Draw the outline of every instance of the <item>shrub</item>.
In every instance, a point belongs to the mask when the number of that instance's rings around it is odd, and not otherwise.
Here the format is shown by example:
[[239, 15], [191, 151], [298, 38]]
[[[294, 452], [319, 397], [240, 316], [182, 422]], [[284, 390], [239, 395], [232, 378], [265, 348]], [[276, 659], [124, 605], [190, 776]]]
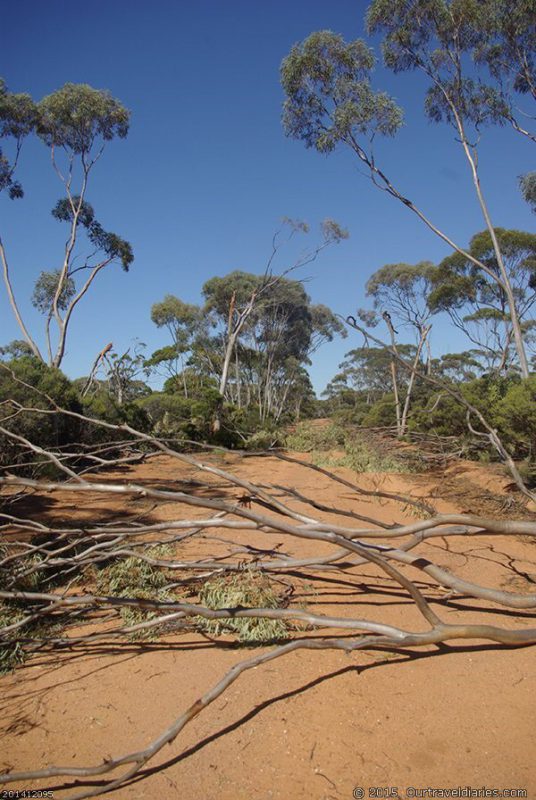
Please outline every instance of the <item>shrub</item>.
[[[502, 377], [491, 375], [487, 375], [464, 384], [458, 388], [467, 400], [481, 412], [489, 424], [496, 429], [503, 443], [515, 458], [533, 458], [536, 448], [536, 376], [532, 376], [524, 382], [517, 376]], [[448, 394], [435, 393], [422, 408], [414, 408], [410, 422], [410, 430], [432, 431], [440, 435], [459, 436], [468, 443], [473, 439], [467, 427], [466, 408]], [[474, 426], [477, 430], [482, 429], [477, 419], [472, 419]]]
[[345, 434], [344, 429], [337, 425], [333, 424], [319, 426], [311, 422], [302, 422], [296, 426], [296, 429], [286, 437], [285, 444], [288, 449], [295, 450], [299, 452], [310, 452], [314, 450], [328, 450], [343, 446], [345, 441]]
[[[128, 557], [117, 561], [99, 571], [96, 578], [96, 590], [98, 594], [115, 597], [161, 601], [173, 599], [172, 595], [166, 588], [169, 581], [165, 573], [142, 559], [134, 557]], [[132, 626], [155, 618], [160, 615], [156, 612], [134, 607], [123, 607], [120, 611], [121, 618], [126, 626]], [[137, 631], [130, 634], [131, 639], [153, 639], [163, 632], [164, 626], [156, 626], [143, 630]], [[158, 552], [152, 551], [152, 555], [159, 558], [162, 554], [161, 548]]]
[[[147, 416], [151, 430], [156, 435], [164, 437], [209, 442], [232, 448], [240, 445], [242, 441], [233, 423], [234, 407], [223, 402], [217, 390], [211, 387], [204, 387], [198, 396], [186, 398], [182, 395], [168, 392], [156, 392], [137, 401], [138, 405]], [[213, 424], [217, 417], [220, 421], [220, 430], [214, 433]]]
[[278, 446], [281, 440], [281, 435], [276, 432], [268, 430], [260, 429], [246, 438], [243, 447], [247, 450], [266, 450]]
[[[267, 608], [274, 609], [282, 607], [282, 596], [266, 576], [259, 572], [246, 571], [242, 573], [215, 578], [206, 582], [200, 590], [200, 601], [210, 609], [254, 608]], [[215, 637], [227, 631], [236, 632], [239, 641], [245, 643], [267, 642], [289, 638], [288, 628], [284, 621], [261, 618], [244, 618], [213, 620], [199, 618], [199, 627]]]
[[[366, 439], [362, 434], [335, 424], [324, 426], [316, 426], [309, 423], [301, 423], [295, 432], [287, 436], [286, 447], [303, 452], [311, 452], [313, 463], [319, 466], [330, 467], [346, 467], [357, 472], [415, 472], [416, 466], [403, 457], [398, 457], [392, 448], [379, 438], [368, 434]], [[344, 455], [340, 456], [326, 455], [326, 450], [344, 450]]]
[[[59, 370], [48, 367], [33, 356], [23, 356], [8, 363], [5, 368], [0, 369], [0, 421], [3, 426], [43, 448], [59, 447], [79, 440], [81, 424], [78, 420], [54, 412], [53, 407], [45, 395], [50, 396], [54, 402], [65, 409], [78, 412], [82, 410], [77, 394], [70, 381]], [[23, 448], [8, 436], [0, 435], [0, 466], [19, 467], [26, 474], [56, 477], [57, 470], [44, 457]], [[14, 402], [26, 407], [50, 410], [51, 414], [42, 414], [29, 411], [12, 416], [15, 409]]]
[[[0, 641], [0, 674], [14, 670], [18, 665], [24, 662], [26, 654], [20, 642], [14, 641], [14, 637], [20, 633], [17, 630], [3, 635]], [[14, 604], [0, 603], [0, 628], [6, 627], [15, 624], [25, 617], [25, 612]]]
[[536, 458], [536, 375], [532, 375], [527, 381], [513, 383], [509, 385], [503, 397], [498, 401], [494, 420], [501, 434], [516, 454]]
[[388, 394], [374, 403], [362, 417], [361, 424], [365, 427], [391, 427], [396, 425], [396, 411], [394, 395]]
[[[100, 388], [95, 394], [82, 399], [83, 411], [88, 417], [118, 425], [125, 423], [141, 431], [146, 431], [150, 429], [150, 423], [148, 417], [143, 408], [138, 402], [129, 402], [119, 405], [108, 391], [104, 388]], [[100, 442], [118, 438], [117, 434], [96, 426], [88, 426], [87, 437], [93, 442]]]

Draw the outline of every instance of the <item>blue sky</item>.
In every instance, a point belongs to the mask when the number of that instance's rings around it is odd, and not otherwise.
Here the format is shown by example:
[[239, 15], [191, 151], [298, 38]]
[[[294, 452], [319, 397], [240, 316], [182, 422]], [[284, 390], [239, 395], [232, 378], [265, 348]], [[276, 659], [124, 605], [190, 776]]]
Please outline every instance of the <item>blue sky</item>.
[[[368, 277], [384, 263], [441, 259], [449, 250], [402, 206], [377, 190], [361, 174], [354, 156], [340, 151], [326, 158], [285, 137], [280, 122], [282, 95], [278, 75], [280, 63], [292, 45], [317, 29], [332, 29], [350, 39], [362, 36], [366, 1], [337, 0], [329, 6], [318, 0], [189, 0], [94, 0], [89, 4], [50, 0], [22, 0], [4, 3], [0, 72], [13, 92], [27, 91], [37, 100], [70, 81], [108, 89], [133, 112], [128, 139], [109, 144], [93, 175], [87, 196], [104, 226], [132, 242], [136, 258], [128, 275], [117, 266], [108, 267], [81, 304], [71, 326], [64, 369], [71, 377], [87, 373], [96, 354], [109, 340], [122, 352], [137, 338], [147, 343], [149, 352], [167, 343], [165, 334], [150, 322], [150, 306], [169, 292], [189, 302], [199, 302], [201, 285], [209, 278], [236, 269], [261, 272], [269, 254], [272, 236], [283, 216], [306, 220], [311, 226], [310, 245], [321, 220], [330, 216], [349, 229], [350, 239], [327, 251], [301, 274], [311, 298], [346, 316], [367, 303], [363, 290]], [[378, 66], [374, 85], [391, 93], [405, 110], [406, 124], [396, 138], [378, 144], [377, 159], [395, 183], [455, 240], [464, 245], [483, 225], [464, 158], [448, 127], [430, 124], [423, 115], [423, 82], [417, 74], [395, 76]], [[40, 337], [43, 323], [28, 301], [39, 271], [59, 267], [66, 230], [49, 215], [62, 190], [42, 143], [28, 140], [23, 149], [18, 176], [26, 189], [25, 199], [14, 202], [0, 197], [0, 230], [8, 255], [17, 297], [29, 327]], [[533, 168], [527, 142], [509, 129], [486, 129], [480, 147], [481, 174], [494, 225], [532, 230], [534, 218], [518, 193], [517, 176]], [[347, 350], [361, 343], [355, 334], [324, 347], [316, 355], [311, 371], [315, 388], [321, 392]], [[431, 338], [435, 354], [467, 348], [467, 343], [442, 319], [436, 318]], [[20, 337], [4, 294], [0, 291], [0, 344]], [[290, 250], [278, 263], [283, 269], [296, 254]]]

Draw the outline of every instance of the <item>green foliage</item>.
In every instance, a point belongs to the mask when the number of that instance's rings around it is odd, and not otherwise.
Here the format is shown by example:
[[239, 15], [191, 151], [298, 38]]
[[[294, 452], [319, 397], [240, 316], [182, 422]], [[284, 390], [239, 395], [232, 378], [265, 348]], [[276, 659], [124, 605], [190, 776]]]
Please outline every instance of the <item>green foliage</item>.
[[321, 222], [321, 227], [322, 233], [325, 243], [338, 242], [349, 238], [349, 232], [333, 219], [327, 218]]
[[178, 352], [186, 352], [189, 348], [191, 338], [202, 319], [201, 309], [197, 306], [186, 303], [174, 296], [167, 294], [162, 302], [153, 304], [151, 311], [151, 319], [159, 328], [166, 327], [170, 332]]
[[503, 396], [498, 399], [494, 421], [508, 445], [518, 454], [525, 454], [536, 461], [536, 375], [532, 375], [527, 381], [510, 381]]
[[[105, 143], [115, 137], [124, 138], [128, 133], [129, 113], [108, 91], [97, 90], [85, 84], [68, 83], [36, 104], [28, 95], [10, 94], [0, 78], [0, 138], [9, 138], [15, 155], [10, 160], [0, 148], [0, 190], [6, 189], [11, 197], [23, 197], [22, 186], [13, 178], [24, 137], [33, 132], [50, 148], [53, 166], [64, 187], [67, 196], [59, 200], [52, 212], [55, 219], [69, 224], [70, 232], [65, 245], [64, 266], [61, 271], [43, 271], [37, 279], [33, 299], [33, 305], [47, 317], [45, 330], [50, 363], [59, 368], [65, 355], [66, 338], [72, 311], [85, 293], [100, 270], [113, 260], [118, 260], [126, 272], [134, 260], [131, 244], [115, 233], [105, 230], [95, 218], [93, 208], [85, 199], [90, 171], [102, 153]], [[6, 265], [5, 277], [11, 304], [19, 325], [37, 357], [42, 358], [39, 348], [25, 328], [14, 300]], [[74, 267], [74, 259], [81, 259], [75, 249], [80, 225], [85, 230], [92, 252]], [[88, 269], [81, 292], [77, 294], [73, 274]], [[56, 332], [55, 354], [52, 347], [53, 327]], [[79, 194], [75, 193], [73, 183], [79, 181]], [[59, 299], [54, 307], [56, 291]], [[62, 319], [59, 311], [66, 312]], [[102, 260], [97, 262], [97, 252]]]
[[66, 83], [62, 88], [42, 99], [38, 105], [39, 119], [38, 134], [48, 146], [60, 147], [71, 151], [75, 154], [88, 154], [97, 139], [101, 138], [106, 142], [116, 137], [125, 138], [128, 132], [130, 113], [108, 91], [95, 89], [86, 84]]
[[243, 448], [247, 450], [266, 450], [274, 447], [279, 446], [282, 437], [276, 432], [264, 429], [261, 428], [248, 436], [247, 437], [244, 443]]
[[[4, 674], [12, 671], [18, 666], [24, 662], [26, 658], [26, 654], [21, 643], [15, 640], [18, 631], [14, 631], [0, 635], [0, 674]], [[20, 622], [26, 615], [23, 609], [13, 604], [2, 602], [0, 604], [0, 629]]]
[[[147, 431], [151, 429], [150, 420], [143, 407], [143, 403], [135, 400], [119, 403], [105, 386], [101, 386], [92, 394], [81, 399], [83, 411], [88, 417], [116, 424], [126, 423], [142, 431]], [[107, 441], [109, 437], [116, 438], [116, 434], [107, 431], [97, 426], [92, 426], [87, 432], [90, 441], [101, 442]]]
[[[365, 436], [349, 427], [334, 423], [327, 425], [316, 425], [312, 423], [303, 423], [298, 425], [294, 433], [287, 435], [286, 448], [300, 452], [311, 452], [312, 461], [319, 466], [332, 467], [346, 467], [358, 472], [407, 472], [414, 471], [414, 466], [395, 453], [391, 447], [377, 438]], [[332, 451], [339, 451], [336, 455]]]
[[478, 358], [478, 351], [472, 350], [459, 353], [449, 353], [445, 354], [438, 360], [436, 359], [432, 360], [432, 371], [440, 377], [454, 383], [457, 383], [474, 380], [483, 370], [482, 365]]
[[374, 91], [370, 84], [370, 74], [375, 62], [374, 54], [361, 39], [346, 43], [342, 37], [330, 31], [320, 31], [310, 35], [305, 41], [293, 47], [281, 65], [281, 82], [287, 98], [284, 105], [283, 124], [287, 135], [304, 141], [307, 147], [312, 147], [324, 153], [333, 151], [340, 142], [349, 143], [361, 135], [369, 137], [375, 134], [394, 135], [402, 123], [402, 111], [386, 93]]
[[163, 572], [142, 559], [134, 557], [118, 560], [111, 565], [99, 570], [96, 581], [96, 590], [98, 594], [119, 597], [126, 597], [143, 599], [148, 593], [153, 596], [164, 588], [169, 582]]
[[[457, 387], [466, 399], [482, 413], [488, 422], [496, 429], [503, 443], [515, 458], [533, 458], [536, 451], [536, 375], [523, 382], [517, 375], [503, 377], [488, 374]], [[415, 407], [410, 423], [410, 430], [428, 431], [447, 436], [458, 436], [465, 440], [470, 439], [467, 427], [466, 409], [452, 397], [443, 393], [434, 392], [420, 408]], [[475, 429], [479, 430], [478, 420], [471, 419]]]
[[381, 289], [393, 288], [399, 291], [415, 292], [415, 284], [423, 280], [428, 281], [432, 280], [436, 269], [432, 263], [428, 261], [422, 261], [415, 265], [403, 263], [389, 264], [385, 265], [375, 272], [368, 281], [366, 287], [368, 295], [376, 295]]
[[11, 162], [0, 146], [0, 192], [6, 189], [11, 199], [21, 198], [23, 194], [22, 184], [14, 179], [14, 171], [22, 142], [35, 128], [38, 118], [37, 108], [31, 97], [27, 94], [15, 94], [9, 92], [4, 80], [0, 78], [0, 139], [15, 139], [15, 156]]
[[177, 437], [194, 438], [195, 426], [192, 419], [192, 401], [175, 394], [160, 392], [153, 392], [152, 394], [139, 400], [138, 404], [147, 416], [154, 434], [166, 437], [172, 436]]
[[[0, 365], [0, 424], [39, 447], [55, 449], [75, 443], [96, 445], [117, 439], [117, 433], [70, 416], [57, 412], [47, 396], [62, 409], [116, 424], [127, 423], [141, 431], [150, 430], [150, 422], [142, 407], [136, 402], [128, 401], [119, 405], [106, 387], [100, 384], [92, 396], [80, 397], [80, 390], [85, 380], [71, 382], [60, 370], [47, 366], [32, 355], [22, 355]], [[17, 473], [43, 477], [58, 478], [63, 474], [44, 456], [30, 451], [5, 435], [0, 437], [0, 466], [17, 468]], [[48, 413], [42, 414], [30, 410], [13, 415], [17, 404], [32, 409], [40, 409]], [[16, 341], [2, 350], [17, 353], [22, 349]]]
[[536, 213], [536, 172], [530, 172], [521, 176], [519, 180], [519, 183], [523, 198], [532, 208], [533, 213]]
[[261, 288], [263, 280], [262, 276], [236, 270], [222, 277], [216, 276], [206, 281], [202, 288], [202, 292], [205, 299], [205, 312], [214, 311], [227, 322], [232, 300], [235, 306], [239, 308], [248, 302], [253, 294]]
[[[495, 280], [479, 268], [467, 257], [457, 251], [442, 260], [433, 276], [428, 301], [431, 311], [446, 311], [454, 324], [483, 349], [490, 370], [501, 364], [511, 365], [513, 356], [510, 352], [512, 338], [510, 309], [505, 291], [499, 283], [502, 279], [490, 233], [486, 229], [472, 237], [469, 248], [470, 255], [482, 262], [496, 276]], [[530, 313], [536, 299], [536, 235], [524, 231], [496, 228], [495, 233], [503, 258], [509, 281], [515, 296], [517, 314], [524, 330], [530, 317]]]
[[[240, 431], [246, 439], [258, 427], [271, 430], [273, 420], [288, 420], [312, 413], [313, 390], [304, 364], [321, 345], [338, 335], [346, 336], [345, 326], [324, 304], [313, 305], [300, 282], [276, 275], [269, 270], [260, 275], [236, 270], [226, 275], [213, 277], [205, 283], [202, 290], [205, 301], [203, 309], [191, 305], [170, 294], [153, 306], [151, 314], [156, 325], [169, 329], [173, 343], [156, 351], [146, 362], [147, 367], [159, 371], [162, 367], [170, 376], [164, 387], [165, 392], [182, 394], [186, 400], [205, 400], [207, 391], [216, 385], [230, 405], [229, 427], [240, 421], [237, 409], [251, 410], [257, 417], [254, 428], [247, 423]], [[319, 249], [348, 235], [335, 221], [325, 220], [322, 226], [324, 242]], [[291, 228], [291, 232], [307, 230], [305, 224], [284, 220]], [[214, 409], [218, 418], [221, 409]]]
[[[222, 609], [255, 608], [277, 609], [282, 607], [282, 598], [281, 587], [269, 581], [268, 577], [259, 572], [247, 571], [238, 574], [211, 579], [205, 582], [200, 591], [200, 601], [209, 608], [216, 610]], [[288, 628], [284, 621], [275, 619], [245, 618], [210, 620], [199, 617], [199, 628], [214, 636], [218, 636], [226, 632], [236, 633], [239, 642], [254, 644], [271, 642], [289, 638]]]
[[[43, 314], [47, 314], [52, 313], [53, 301], [56, 294], [61, 276], [61, 269], [51, 271], [42, 271], [39, 276], [35, 284], [32, 299], [32, 304], [36, 308]], [[59, 310], [65, 310], [76, 293], [76, 287], [73, 279], [69, 275], [63, 281], [59, 295], [57, 305]]]
[[[13, 630], [0, 633], [0, 674], [13, 670], [27, 659], [29, 652], [26, 645], [17, 640], [21, 634], [37, 641], [58, 632], [60, 625], [60, 616], [36, 618]], [[10, 563], [0, 568], [0, 585], [11, 591], [21, 591], [46, 592], [54, 582], [50, 578], [50, 573], [43, 565], [43, 559], [37, 554], [23, 560]], [[1, 601], [0, 606], [0, 629], [11, 626], [21, 621], [33, 611], [17, 601]], [[7, 548], [0, 546], [0, 559], [10, 554]]]
[[[486, 305], [503, 312], [506, 302], [502, 288], [461, 253], [456, 252], [442, 260], [432, 277], [432, 289], [429, 299], [430, 307], [439, 310], [448, 310], [452, 308], [460, 308], [471, 303], [477, 306]], [[531, 304], [527, 304], [527, 289], [536, 283], [536, 235], [528, 232], [499, 228], [495, 228], [495, 235], [498, 241], [509, 276], [510, 281], [517, 295], [518, 305], [521, 312], [527, 312]], [[472, 236], [468, 252], [482, 262], [500, 278], [500, 273], [490, 233], [486, 230]]]
[[15, 360], [24, 357], [34, 357], [30, 345], [25, 340], [15, 339], [0, 348], [0, 356], [5, 357], [5, 361]]
[[[217, 389], [206, 387], [195, 397], [186, 398], [178, 394], [165, 392], [155, 392], [137, 401], [137, 406], [142, 410], [149, 422], [152, 432], [156, 435], [165, 437], [217, 443], [227, 447], [241, 446], [241, 440], [233, 422], [234, 408], [228, 404], [223, 404]], [[213, 433], [213, 422], [217, 414], [220, 418], [221, 428], [217, 433]]]
[[[81, 411], [81, 407], [77, 394], [70, 381], [57, 369], [48, 367], [33, 356], [23, 356], [0, 368], [0, 421], [3, 426], [41, 447], [57, 447], [73, 441], [79, 441], [80, 433], [80, 423], [76, 420], [54, 412], [52, 407], [46, 396], [50, 396], [61, 408], [74, 411]], [[35, 453], [30, 453], [5, 435], [0, 435], [0, 466], [15, 465], [21, 467], [26, 466], [36, 474], [41, 474], [52, 469], [49, 461]], [[30, 411], [12, 416], [17, 403], [25, 407], [47, 410], [52, 413], [41, 414]]]
[[67, 222], [71, 224], [75, 223], [77, 228], [80, 224], [85, 228], [89, 240], [96, 249], [102, 251], [110, 260], [117, 259], [121, 262], [123, 270], [127, 272], [134, 259], [132, 248], [130, 244], [114, 233], [105, 231], [102, 226], [95, 218], [93, 207], [79, 196], [76, 195], [60, 199], [52, 210], [52, 216], [59, 221]]
[[311, 318], [313, 331], [312, 340], [312, 345], [309, 351], [309, 354], [316, 351], [320, 345], [326, 342], [331, 341], [337, 336], [343, 338], [347, 338], [347, 329], [343, 322], [335, 316], [331, 310], [323, 304], [317, 304], [310, 307]]
[[364, 415], [361, 422], [364, 427], [393, 427], [396, 423], [396, 417], [395, 398], [393, 393], [388, 393], [375, 402]]
[[479, 35], [475, 42], [474, 56], [476, 61], [487, 66], [492, 77], [503, 84], [511, 83], [514, 90], [520, 94], [533, 93], [536, 79], [535, 70], [536, 33], [534, 4], [532, 0], [494, 0], [483, 5], [487, 13], [485, 19], [475, 18], [475, 29]]
[[311, 421], [308, 421], [298, 424], [293, 432], [287, 435], [285, 443], [288, 449], [300, 452], [310, 452], [314, 450], [319, 450], [321, 451], [333, 449], [343, 446], [345, 439], [345, 434], [343, 429], [337, 425], [333, 424], [325, 425], [317, 425]]
[[417, 328], [420, 333], [432, 314], [432, 310], [429, 305], [428, 298], [437, 268], [430, 261], [422, 261], [415, 265], [403, 263], [387, 264], [374, 273], [366, 284], [367, 295], [373, 298], [375, 310], [387, 310], [393, 315], [394, 319]]
[[[369, 34], [384, 33], [382, 49], [385, 66], [397, 73], [421, 68], [430, 79], [425, 106], [428, 116], [435, 121], [444, 120], [456, 127], [459, 119], [478, 127], [484, 124], [503, 124], [513, 118], [513, 103], [507, 82], [502, 80], [506, 70], [520, 68], [512, 88], [518, 92], [526, 91], [534, 75], [534, 11], [526, 0], [511, 3], [507, 0], [485, 0], [479, 3], [471, 0], [374, 0], [368, 9], [366, 22]], [[492, 80], [478, 68], [479, 64], [487, 66]], [[471, 69], [466, 67], [467, 55], [472, 59]]]
[[416, 471], [417, 465], [398, 457], [394, 451], [385, 445], [381, 448], [378, 442], [368, 441], [359, 434], [353, 433], [345, 436], [344, 449], [344, 455], [332, 455], [314, 451], [312, 460], [314, 464], [327, 468], [338, 467], [344, 467], [359, 473], [408, 473]]
[[[334, 399], [341, 393], [346, 394], [346, 404], [350, 405], [350, 397], [347, 393], [350, 389], [361, 393], [368, 405], [380, 399], [392, 390], [391, 365], [392, 358], [388, 350], [383, 347], [364, 346], [356, 348], [346, 353], [344, 361], [339, 364], [340, 371], [328, 386], [325, 394]], [[407, 344], [398, 344], [397, 348], [400, 355], [407, 360], [413, 360], [415, 353], [415, 346]], [[408, 373], [400, 368], [398, 378], [399, 387], [403, 389], [406, 385], [408, 380]]]
[[[118, 561], [98, 571], [96, 579], [96, 590], [99, 595], [133, 599], [161, 601], [174, 599], [166, 587], [169, 581], [164, 571], [139, 558], [129, 557]], [[120, 616], [126, 626], [132, 626], [158, 617], [157, 612], [134, 607], [125, 607], [120, 609]], [[163, 626], [155, 626], [144, 630], [136, 631], [129, 635], [133, 639], [153, 639], [163, 632]], [[154, 549], [146, 554], [156, 557], [162, 557], [162, 548], [157, 551]]]

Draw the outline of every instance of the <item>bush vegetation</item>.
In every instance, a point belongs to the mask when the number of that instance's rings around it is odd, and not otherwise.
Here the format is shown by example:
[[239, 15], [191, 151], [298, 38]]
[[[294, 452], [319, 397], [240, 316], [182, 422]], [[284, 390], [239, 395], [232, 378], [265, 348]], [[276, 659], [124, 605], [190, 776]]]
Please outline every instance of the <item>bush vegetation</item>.
[[[143, 559], [132, 556], [120, 559], [97, 571], [95, 583], [95, 590], [99, 595], [133, 599], [163, 601], [177, 599], [167, 587], [170, 581], [165, 571], [154, 567]], [[130, 607], [121, 607], [120, 616], [126, 626], [131, 627], [155, 618], [157, 614], [142, 608]], [[133, 632], [129, 635], [132, 640], [153, 640], [164, 631], [164, 626], [157, 626]], [[162, 557], [166, 552], [161, 548], [148, 550], [146, 554], [155, 557]]]
[[344, 425], [339, 422], [321, 425], [304, 422], [297, 426], [295, 430], [287, 436], [286, 445], [291, 450], [310, 453], [314, 464], [325, 467], [346, 467], [357, 472], [393, 472], [402, 473], [413, 472], [421, 466], [416, 455], [411, 454], [411, 458], [396, 450], [391, 442], [382, 439], [373, 433], [362, 430], [356, 430], [355, 426]]
[[[233, 608], [263, 608], [274, 609], [281, 608], [283, 595], [281, 586], [277, 587], [268, 577], [260, 572], [248, 570], [241, 573], [219, 577], [206, 581], [200, 590], [200, 599], [204, 606], [215, 610]], [[227, 633], [235, 633], [239, 642], [248, 644], [270, 642], [289, 638], [289, 628], [284, 621], [261, 618], [244, 618], [209, 620], [200, 617], [199, 628], [212, 636], [217, 636]]]

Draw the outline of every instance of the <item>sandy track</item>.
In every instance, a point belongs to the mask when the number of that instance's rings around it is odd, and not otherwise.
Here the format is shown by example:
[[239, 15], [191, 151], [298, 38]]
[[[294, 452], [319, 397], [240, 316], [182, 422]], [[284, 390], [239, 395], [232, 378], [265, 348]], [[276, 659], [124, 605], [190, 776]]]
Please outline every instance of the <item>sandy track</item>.
[[[241, 800], [351, 798], [354, 787], [379, 788], [397, 787], [400, 797], [412, 796], [407, 788], [520, 788], [536, 799], [535, 737], [536, 677], [533, 648], [504, 649], [477, 642], [412, 654], [300, 652], [246, 673], [129, 784], [109, 796], [116, 798], [180, 797], [184, 800]], [[235, 663], [252, 654], [227, 640], [216, 645], [193, 631], [149, 645], [105, 643], [60, 657], [36, 656], [14, 674], [1, 679], [1, 767], [19, 769], [57, 764], [88, 765], [144, 746]], [[423, 624], [406, 595], [370, 565], [355, 568], [342, 577], [331, 573], [291, 579], [296, 587], [294, 600], [319, 613], [360, 616], [422, 631]], [[482, 584], [518, 591], [533, 591], [536, 580], [536, 545], [521, 537], [434, 539], [421, 549], [430, 559]], [[292, 486], [328, 505], [336, 505], [389, 522], [415, 519], [400, 503], [359, 497], [316, 473], [275, 459], [227, 457], [228, 466], [251, 481]], [[467, 598], [445, 602], [431, 579], [421, 573], [418, 583], [445, 621], [485, 622], [512, 627], [534, 626], [534, 614], [510, 612]], [[467, 511], [468, 494], [458, 504], [441, 498], [441, 486], [461, 476], [360, 476], [360, 485], [432, 497], [439, 511]], [[127, 478], [151, 482], [203, 478], [169, 459], [160, 458], [129, 471]], [[104, 520], [132, 510], [134, 506], [92, 495], [75, 512], [81, 516], [100, 515]], [[485, 487], [487, 499], [504, 496], [499, 476], [468, 471], [464, 478], [476, 498]], [[285, 550], [298, 556], [330, 551], [330, 546], [276, 535]], [[142, 499], [135, 506], [137, 513], [149, 512], [159, 520], [193, 516], [174, 503], [150, 512], [150, 502]], [[224, 551], [227, 545], [207, 539], [186, 544], [180, 552], [186, 558]], [[56, 496], [44, 512], [49, 518], [70, 519], [74, 512], [68, 496]], [[232, 532], [232, 539], [266, 547], [266, 534]], [[55, 798], [70, 795], [56, 778], [31, 787], [54, 790]], [[237, 491], [215, 486], [217, 496], [239, 496]], [[338, 471], [353, 481], [354, 473]]]

